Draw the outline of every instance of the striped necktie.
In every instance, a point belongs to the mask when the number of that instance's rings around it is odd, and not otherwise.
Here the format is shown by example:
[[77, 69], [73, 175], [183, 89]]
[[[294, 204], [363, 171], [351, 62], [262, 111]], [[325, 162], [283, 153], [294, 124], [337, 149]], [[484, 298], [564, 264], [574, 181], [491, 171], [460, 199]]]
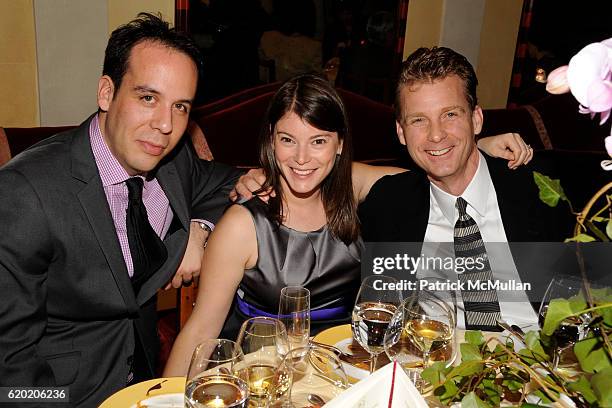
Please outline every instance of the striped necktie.
[[[456, 202], [459, 216], [454, 228], [454, 241], [455, 257], [481, 259], [484, 265], [482, 269], [467, 270], [458, 276], [463, 287], [461, 292], [464, 304], [466, 329], [473, 330], [500, 331], [497, 321], [501, 316], [496, 289], [486, 290], [470, 289], [467, 282], [484, 282], [494, 280], [483, 240], [477, 224], [474, 220], [466, 211], [467, 203], [463, 198], [459, 197]], [[478, 262], [472, 264], [478, 266]]]

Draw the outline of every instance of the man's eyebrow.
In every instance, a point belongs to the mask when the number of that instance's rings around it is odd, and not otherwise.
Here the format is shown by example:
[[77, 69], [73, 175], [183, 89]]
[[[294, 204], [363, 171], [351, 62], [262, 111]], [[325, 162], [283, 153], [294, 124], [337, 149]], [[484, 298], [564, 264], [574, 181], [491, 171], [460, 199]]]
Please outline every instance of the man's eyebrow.
[[159, 92], [153, 88], [146, 86], [136, 86], [132, 89], [134, 89], [134, 91], [141, 93], [148, 93], [159, 94]]
[[[146, 86], [136, 86], [132, 89], [138, 93], [151, 93], [156, 95], [160, 95], [160, 92], [156, 90], [153, 88]], [[180, 99], [173, 103], [179, 103], [192, 105], [193, 103], [193, 99], [187, 98], [185, 99]]]

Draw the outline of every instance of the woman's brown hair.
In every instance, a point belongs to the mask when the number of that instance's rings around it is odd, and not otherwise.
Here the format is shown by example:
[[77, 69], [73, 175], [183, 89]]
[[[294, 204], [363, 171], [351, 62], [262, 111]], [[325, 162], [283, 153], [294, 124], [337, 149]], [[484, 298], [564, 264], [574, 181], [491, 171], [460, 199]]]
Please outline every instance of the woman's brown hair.
[[274, 129], [276, 124], [286, 113], [293, 112], [312, 127], [329, 132], [336, 132], [343, 145], [341, 154], [337, 156], [332, 170], [320, 186], [322, 199], [326, 214], [328, 230], [337, 238], [347, 244], [358, 239], [359, 227], [352, 184], [352, 143], [344, 103], [332, 85], [326, 80], [314, 74], [303, 74], [292, 78], [285, 82], [272, 98], [262, 128], [260, 143], [260, 164], [267, 178], [261, 190], [272, 187], [278, 195], [270, 199], [268, 208], [269, 216], [281, 225], [283, 217], [281, 173], [275, 159], [274, 148]]

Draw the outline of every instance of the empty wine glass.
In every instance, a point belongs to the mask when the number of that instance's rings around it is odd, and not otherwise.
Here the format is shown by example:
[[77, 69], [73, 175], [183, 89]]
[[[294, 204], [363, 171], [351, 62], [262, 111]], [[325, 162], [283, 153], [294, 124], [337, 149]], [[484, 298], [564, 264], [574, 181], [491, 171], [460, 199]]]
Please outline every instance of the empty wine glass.
[[386, 353], [390, 360], [398, 362], [415, 384], [419, 385], [420, 372], [433, 361], [445, 361], [447, 366], [451, 365], [456, 356], [455, 337], [456, 319], [452, 308], [445, 302], [431, 292], [423, 290], [415, 292], [402, 303], [393, 317], [384, 341]]
[[240, 347], [233, 341], [222, 339], [211, 339], [205, 341], [197, 346], [194, 351], [189, 368], [187, 378], [185, 390], [185, 405], [190, 408], [198, 408], [207, 406], [224, 407], [245, 407], [249, 392], [248, 385], [246, 381], [232, 374], [233, 368], [245, 359]]
[[256, 317], [246, 320], [242, 325], [238, 337], [237, 342], [241, 347], [245, 355], [244, 360], [234, 366], [233, 371], [237, 376], [247, 382], [250, 394], [249, 407], [267, 407], [272, 396], [274, 377], [277, 370], [288, 350], [288, 340], [285, 326], [277, 319], [266, 317]]
[[[566, 276], [559, 276], [553, 278], [548, 286], [539, 309], [539, 318], [540, 326], [544, 328], [544, 323], [546, 319], [547, 312], [552, 303], [569, 301], [583, 304], [586, 309], [586, 298], [584, 293], [582, 280], [576, 277]], [[577, 342], [586, 336], [591, 318], [590, 314], [586, 314], [569, 317], [562, 321], [551, 337], [552, 343], [553, 359], [552, 363], [553, 369], [556, 369], [561, 359], [562, 354]]]
[[281, 289], [279, 302], [278, 319], [286, 326], [289, 342], [290, 349], [304, 347], [308, 345], [310, 333], [310, 291], [302, 286], [288, 286]]
[[369, 352], [371, 356], [370, 363], [370, 374], [375, 370], [378, 355], [384, 350], [384, 337], [392, 317], [401, 303], [402, 299], [401, 291], [389, 289], [391, 284], [394, 287], [398, 286], [398, 281], [392, 277], [382, 275], [378, 276], [369, 276], [362, 281], [356, 300], [352, 315], [352, 330], [353, 336], [364, 349]]
[[348, 380], [341, 363], [337, 356], [329, 350], [316, 345], [310, 345], [306, 347], [293, 349], [286, 355], [280, 367], [277, 377], [284, 386], [288, 380], [290, 384], [289, 393], [282, 403], [281, 407], [310, 407], [317, 402], [328, 402], [348, 388]]

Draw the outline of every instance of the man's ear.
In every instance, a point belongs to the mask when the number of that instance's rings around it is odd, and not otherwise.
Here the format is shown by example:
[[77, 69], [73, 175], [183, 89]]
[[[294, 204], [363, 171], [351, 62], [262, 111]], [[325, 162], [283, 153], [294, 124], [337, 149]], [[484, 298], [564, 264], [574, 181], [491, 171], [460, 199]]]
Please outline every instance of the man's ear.
[[477, 135], [481, 132], [483, 123], [483, 114], [482, 110], [480, 106], [476, 105], [472, 113], [472, 120], [473, 124], [474, 134]]
[[405, 146], [406, 144], [406, 142], [404, 134], [403, 129], [400, 123], [396, 120], [396, 130], [398, 138], [400, 143]]
[[104, 112], [108, 111], [109, 108], [114, 96], [115, 89], [114, 84], [112, 80], [109, 76], [103, 75], [99, 80], [97, 95], [97, 100], [99, 108]]

